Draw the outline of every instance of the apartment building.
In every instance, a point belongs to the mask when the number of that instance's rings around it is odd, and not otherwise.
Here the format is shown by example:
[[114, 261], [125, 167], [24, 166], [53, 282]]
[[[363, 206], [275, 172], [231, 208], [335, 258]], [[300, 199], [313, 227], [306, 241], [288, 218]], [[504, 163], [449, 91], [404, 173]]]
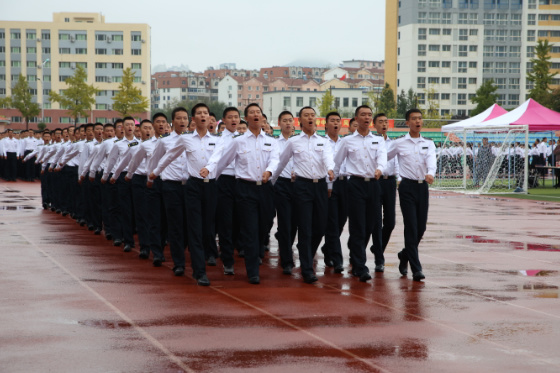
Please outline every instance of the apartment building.
[[[87, 118], [80, 118], [79, 123], [92, 121], [107, 122], [113, 120], [120, 115], [112, 110], [112, 98], [118, 91], [122, 76], [123, 69], [131, 67], [135, 74], [135, 83], [145, 97], [150, 97], [150, 27], [146, 24], [106, 23], [104, 15], [97, 13], [53, 13], [53, 22], [13, 21], [0, 21], [0, 97], [11, 96], [11, 88], [17, 81], [20, 73], [26, 77], [30, 86], [34, 101], [40, 104], [44, 111], [30, 123], [45, 122], [49, 127], [73, 123], [67, 111], [59, 108], [58, 103], [51, 103], [48, 96], [50, 91], [60, 92], [66, 88], [65, 80], [72, 75], [78, 66], [82, 66], [87, 72], [89, 84], [93, 84], [99, 91], [96, 97], [96, 103]], [[13, 109], [0, 109], [0, 114], [10, 119], [14, 124], [24, 121], [19, 112]], [[147, 117], [147, 112], [138, 117]]]
[[[475, 106], [471, 100], [479, 86], [486, 80], [493, 79], [498, 88], [498, 104], [507, 108], [514, 108], [526, 99], [530, 86], [526, 80], [527, 69], [531, 69], [530, 59], [534, 57], [534, 47], [539, 39], [549, 39], [552, 43], [560, 41], [560, 0], [555, 0], [386, 0], [386, 42], [385, 78], [396, 93], [411, 88], [418, 93], [420, 106], [425, 105], [428, 93], [431, 100], [438, 101], [441, 115], [467, 115]], [[553, 46], [552, 53], [553, 70], [560, 71], [560, 46]], [[556, 78], [555, 84], [560, 83]]]

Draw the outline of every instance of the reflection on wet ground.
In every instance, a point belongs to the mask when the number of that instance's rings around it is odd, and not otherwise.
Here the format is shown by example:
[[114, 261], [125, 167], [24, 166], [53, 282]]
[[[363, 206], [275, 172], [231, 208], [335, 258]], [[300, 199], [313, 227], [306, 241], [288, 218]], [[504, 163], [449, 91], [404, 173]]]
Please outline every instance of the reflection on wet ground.
[[508, 241], [492, 239], [481, 236], [471, 235], [456, 235], [455, 237], [458, 239], [464, 239], [477, 244], [499, 244], [516, 250], [543, 251], [560, 252], [560, 245], [539, 244]]

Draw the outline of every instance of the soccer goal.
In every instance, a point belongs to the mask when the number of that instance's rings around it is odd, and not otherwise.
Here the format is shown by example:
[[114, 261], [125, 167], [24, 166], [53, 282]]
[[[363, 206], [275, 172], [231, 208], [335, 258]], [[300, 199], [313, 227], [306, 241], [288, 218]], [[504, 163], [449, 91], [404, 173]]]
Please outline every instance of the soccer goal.
[[481, 127], [467, 127], [449, 132], [444, 142], [437, 150], [437, 167], [435, 180], [432, 186], [433, 189], [475, 194], [527, 193], [528, 185], [528, 126], [524, 125], [519, 126]]

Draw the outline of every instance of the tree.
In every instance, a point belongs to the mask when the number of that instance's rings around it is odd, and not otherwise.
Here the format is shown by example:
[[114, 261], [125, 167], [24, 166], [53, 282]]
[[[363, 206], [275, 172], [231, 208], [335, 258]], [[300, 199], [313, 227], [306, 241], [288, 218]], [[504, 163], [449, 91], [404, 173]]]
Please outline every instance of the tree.
[[408, 93], [401, 89], [401, 92], [397, 98], [396, 114], [398, 118], [405, 118], [406, 112], [410, 109], [418, 107], [418, 99], [417, 95], [412, 88], [409, 88]]
[[556, 73], [551, 73], [550, 69], [552, 65], [550, 53], [553, 45], [546, 40], [540, 39], [535, 48], [535, 58], [531, 59], [532, 69], [527, 71], [527, 81], [533, 84], [533, 88], [529, 91], [529, 97], [535, 100], [545, 106], [549, 105], [550, 95], [550, 86]]
[[124, 117], [136, 113], [142, 113], [147, 111], [149, 103], [146, 97], [142, 96], [142, 90], [134, 86], [134, 81], [135, 71], [134, 73], [130, 67], [123, 70], [122, 81], [119, 86], [119, 91], [113, 98], [113, 109], [120, 113]]
[[84, 68], [78, 65], [73, 76], [69, 77], [65, 81], [68, 87], [61, 94], [51, 91], [49, 95], [52, 102], [58, 102], [62, 109], [67, 109], [70, 113], [70, 115], [74, 120], [76, 124], [78, 122], [78, 118], [87, 116], [87, 113], [95, 103], [95, 94], [99, 91], [92, 85], [87, 85], [87, 74]]
[[483, 84], [477, 89], [476, 94], [471, 100], [472, 103], [478, 105], [472, 110], [471, 115], [473, 116], [483, 112], [484, 111], [495, 103], [496, 103], [498, 96], [495, 92], [497, 91], [498, 87], [494, 83], [492, 79], [483, 82]]
[[387, 82], [385, 86], [380, 94], [373, 92], [368, 92], [368, 95], [377, 113], [383, 112], [389, 117], [396, 117], [396, 105], [394, 93]]
[[[191, 108], [198, 103], [205, 103], [209, 108], [211, 113], [213, 113], [216, 115], [216, 119], [218, 120], [222, 119], [223, 110], [228, 106], [224, 103], [219, 101], [213, 101], [206, 97], [196, 101], [188, 100], [190, 101], [184, 101], [174, 100], [166, 104], [163, 108], [157, 109], [157, 112], [162, 112], [167, 116], [169, 120], [172, 120], [171, 115], [174, 108], [179, 107], [184, 107], [190, 114]], [[156, 111], [151, 112], [155, 113]]]
[[12, 96], [4, 98], [4, 105], [17, 109], [21, 113], [26, 125], [26, 129], [28, 129], [30, 119], [36, 116], [40, 113], [40, 105], [32, 101], [33, 96], [30, 90], [30, 87], [25, 77], [20, 72], [18, 80], [12, 89]]
[[37, 127], [39, 131], [43, 131], [47, 126], [45, 123], [41, 122], [37, 124]]
[[326, 117], [327, 114], [332, 111], [336, 110], [334, 106], [335, 97], [332, 95], [332, 91], [329, 89], [327, 89], [324, 95], [319, 99], [318, 98], [317, 106], [319, 110], [320, 117]]
[[418, 106], [418, 97], [416, 93], [414, 92], [412, 88], [409, 88], [408, 92], [407, 93], [407, 103], [408, 107], [407, 110], [409, 110], [413, 108], [417, 108]]
[[439, 110], [439, 100], [435, 98], [438, 94], [434, 88], [430, 86], [425, 92], [426, 102], [424, 118], [429, 119], [440, 119]]

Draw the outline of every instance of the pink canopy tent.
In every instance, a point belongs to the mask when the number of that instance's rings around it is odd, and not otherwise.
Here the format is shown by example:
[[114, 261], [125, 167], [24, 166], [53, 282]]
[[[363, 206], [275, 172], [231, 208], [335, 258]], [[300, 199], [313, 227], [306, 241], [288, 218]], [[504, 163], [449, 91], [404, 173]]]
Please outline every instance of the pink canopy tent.
[[454, 123], [447, 125], [442, 126], [442, 131], [445, 132], [453, 130], [461, 130], [466, 127], [471, 127], [471, 126], [480, 124], [484, 122], [500, 116], [508, 112], [496, 103], [491, 106], [483, 112], [473, 117]]
[[532, 132], [547, 131], [556, 131], [560, 130], [560, 113], [545, 107], [541, 105], [533, 99], [528, 99], [528, 100], [515, 109], [500, 116], [473, 126], [482, 129], [485, 127], [509, 125], [529, 125], [529, 130]]

